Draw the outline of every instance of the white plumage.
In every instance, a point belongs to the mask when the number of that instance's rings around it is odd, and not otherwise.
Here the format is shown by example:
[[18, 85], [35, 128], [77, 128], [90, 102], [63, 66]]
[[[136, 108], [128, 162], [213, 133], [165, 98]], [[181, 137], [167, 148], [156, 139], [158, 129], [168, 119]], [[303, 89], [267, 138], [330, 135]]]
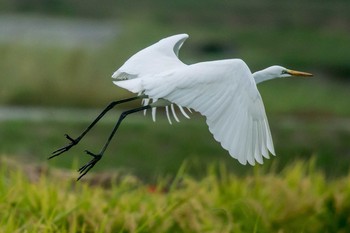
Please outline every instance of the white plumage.
[[172, 110], [175, 120], [179, 121], [175, 114], [173, 103], [178, 106], [183, 114], [188, 117], [183, 107], [195, 110], [205, 116], [210, 131], [216, 140], [221, 143], [222, 147], [229, 151], [230, 155], [242, 164], [248, 163], [254, 166], [255, 162], [263, 164], [263, 157], [269, 158], [269, 152], [275, 156], [273, 143], [262, 99], [258, 91], [256, 83], [279, 77], [289, 77], [293, 75], [302, 76], [310, 76], [311, 74], [289, 70], [279, 66], [273, 66], [253, 74], [245, 63], [239, 59], [233, 59], [204, 62], [188, 65], [179, 60], [178, 53], [184, 41], [189, 37], [185, 33], [166, 38], [142, 50], [134, 55], [112, 75], [115, 84], [132, 92], [147, 95], [149, 99], [144, 100], [144, 105], [148, 105], [152, 100], [152, 115], [155, 116], [155, 107], [165, 106], [169, 122], [170, 120], [168, 105]]
[[[141, 93], [143, 89], [141, 82], [141, 78], [153, 76], [171, 70], [178, 69], [186, 65], [178, 59], [178, 53], [184, 41], [188, 38], [188, 34], [180, 34], [160, 40], [159, 42], [140, 51], [127, 60], [122, 67], [121, 67], [111, 76], [117, 81], [114, 81], [115, 84], [132, 92], [137, 93]], [[175, 112], [173, 104], [170, 105], [170, 106], [174, 119], [179, 122]], [[181, 112], [187, 119], [189, 117], [181, 106], [179, 106]], [[154, 122], [155, 120], [156, 108], [152, 108], [152, 115]], [[168, 106], [165, 106], [168, 119], [171, 124]], [[150, 103], [150, 99], [144, 99], [143, 104], [146, 105]], [[152, 98], [153, 103], [157, 101], [157, 98]], [[119, 81], [126, 80], [123, 82]]]

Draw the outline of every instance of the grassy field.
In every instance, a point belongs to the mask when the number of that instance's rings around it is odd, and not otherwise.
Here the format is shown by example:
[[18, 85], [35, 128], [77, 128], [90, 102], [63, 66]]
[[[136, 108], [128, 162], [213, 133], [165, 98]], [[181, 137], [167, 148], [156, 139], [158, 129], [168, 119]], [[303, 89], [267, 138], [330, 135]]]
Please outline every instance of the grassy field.
[[76, 183], [71, 173], [44, 167], [27, 165], [23, 166], [15, 165], [10, 161], [2, 159], [0, 171], [1, 178], [0, 187], [1, 198], [0, 205], [0, 232], [145, 232], [287, 232], [349, 232], [350, 193], [349, 174], [334, 180], [327, 180], [323, 173], [315, 169], [314, 161], [304, 162], [296, 162], [287, 166], [280, 172], [255, 169], [254, 174], [242, 178], [226, 171], [226, 164], [208, 165], [206, 175], [200, 179], [195, 179], [187, 173], [186, 163], [182, 165], [174, 179], [160, 178], [155, 185], [145, 184], [133, 175], [113, 173]]

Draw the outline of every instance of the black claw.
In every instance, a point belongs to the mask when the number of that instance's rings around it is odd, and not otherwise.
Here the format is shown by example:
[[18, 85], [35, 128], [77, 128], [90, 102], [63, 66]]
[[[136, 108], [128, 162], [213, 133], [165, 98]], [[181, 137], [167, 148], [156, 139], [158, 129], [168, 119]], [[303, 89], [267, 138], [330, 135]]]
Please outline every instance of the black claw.
[[89, 155], [90, 155], [95, 158], [96, 156], [98, 156], [93, 153], [87, 150], [84, 151], [84, 152]]
[[77, 180], [78, 181], [90, 171], [102, 157], [102, 154], [95, 154], [87, 150], [85, 150], [85, 154], [86, 153], [94, 158], [91, 160], [86, 164], [80, 168], [79, 167], [78, 171], [80, 175]]
[[67, 151], [72, 147], [78, 143], [79, 141], [79, 139], [75, 139], [71, 138], [68, 134], [65, 134], [65, 137], [71, 142], [66, 146], [62, 147], [58, 149], [53, 152], [52, 151], [52, 156], [51, 156], [47, 159], [51, 159]]
[[72, 142], [76, 141], [67, 134], [65, 134], [65, 137]]

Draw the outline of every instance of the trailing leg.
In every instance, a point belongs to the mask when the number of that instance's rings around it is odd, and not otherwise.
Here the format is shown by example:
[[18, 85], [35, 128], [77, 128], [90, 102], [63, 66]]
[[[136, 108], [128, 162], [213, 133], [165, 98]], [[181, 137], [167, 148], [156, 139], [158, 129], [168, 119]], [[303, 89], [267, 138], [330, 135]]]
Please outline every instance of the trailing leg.
[[112, 131], [105, 144], [101, 150], [98, 154], [95, 154], [91, 152], [86, 150], [85, 152], [89, 155], [93, 157], [93, 159], [79, 169], [78, 171], [80, 175], [77, 180], [79, 180], [85, 175], [89, 172], [89, 170], [93, 168], [97, 162], [101, 159], [105, 151], [110, 143], [121, 123], [125, 117], [129, 115], [130, 114], [149, 109], [152, 107], [150, 105], [145, 105], [147, 106], [144, 106], [126, 111], [121, 114], [117, 122]]
[[67, 134], [65, 134], [65, 136], [70, 142], [69, 144], [58, 149], [51, 153], [53, 155], [48, 158], [51, 159], [67, 151], [79, 143], [79, 142], [95, 125], [107, 112], [117, 105], [120, 104], [146, 97], [145, 95], [141, 95], [134, 97], [120, 100], [111, 102], [96, 118], [78, 137], [74, 139]]

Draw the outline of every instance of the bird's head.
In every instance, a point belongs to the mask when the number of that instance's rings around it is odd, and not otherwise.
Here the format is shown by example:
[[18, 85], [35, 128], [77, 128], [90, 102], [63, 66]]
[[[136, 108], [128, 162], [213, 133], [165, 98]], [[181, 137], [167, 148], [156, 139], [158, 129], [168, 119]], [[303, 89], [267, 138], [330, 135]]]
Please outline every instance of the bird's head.
[[265, 69], [254, 73], [253, 75], [256, 82], [257, 83], [277, 78], [283, 78], [295, 76], [306, 77], [310, 77], [314, 76], [310, 73], [292, 70], [281, 66], [274, 65]]
[[275, 65], [276, 66], [267, 67], [269, 68], [265, 69], [266, 73], [277, 78], [282, 78], [294, 76], [306, 77], [310, 77], [314, 76], [310, 73], [304, 72], [288, 69], [284, 67]]

